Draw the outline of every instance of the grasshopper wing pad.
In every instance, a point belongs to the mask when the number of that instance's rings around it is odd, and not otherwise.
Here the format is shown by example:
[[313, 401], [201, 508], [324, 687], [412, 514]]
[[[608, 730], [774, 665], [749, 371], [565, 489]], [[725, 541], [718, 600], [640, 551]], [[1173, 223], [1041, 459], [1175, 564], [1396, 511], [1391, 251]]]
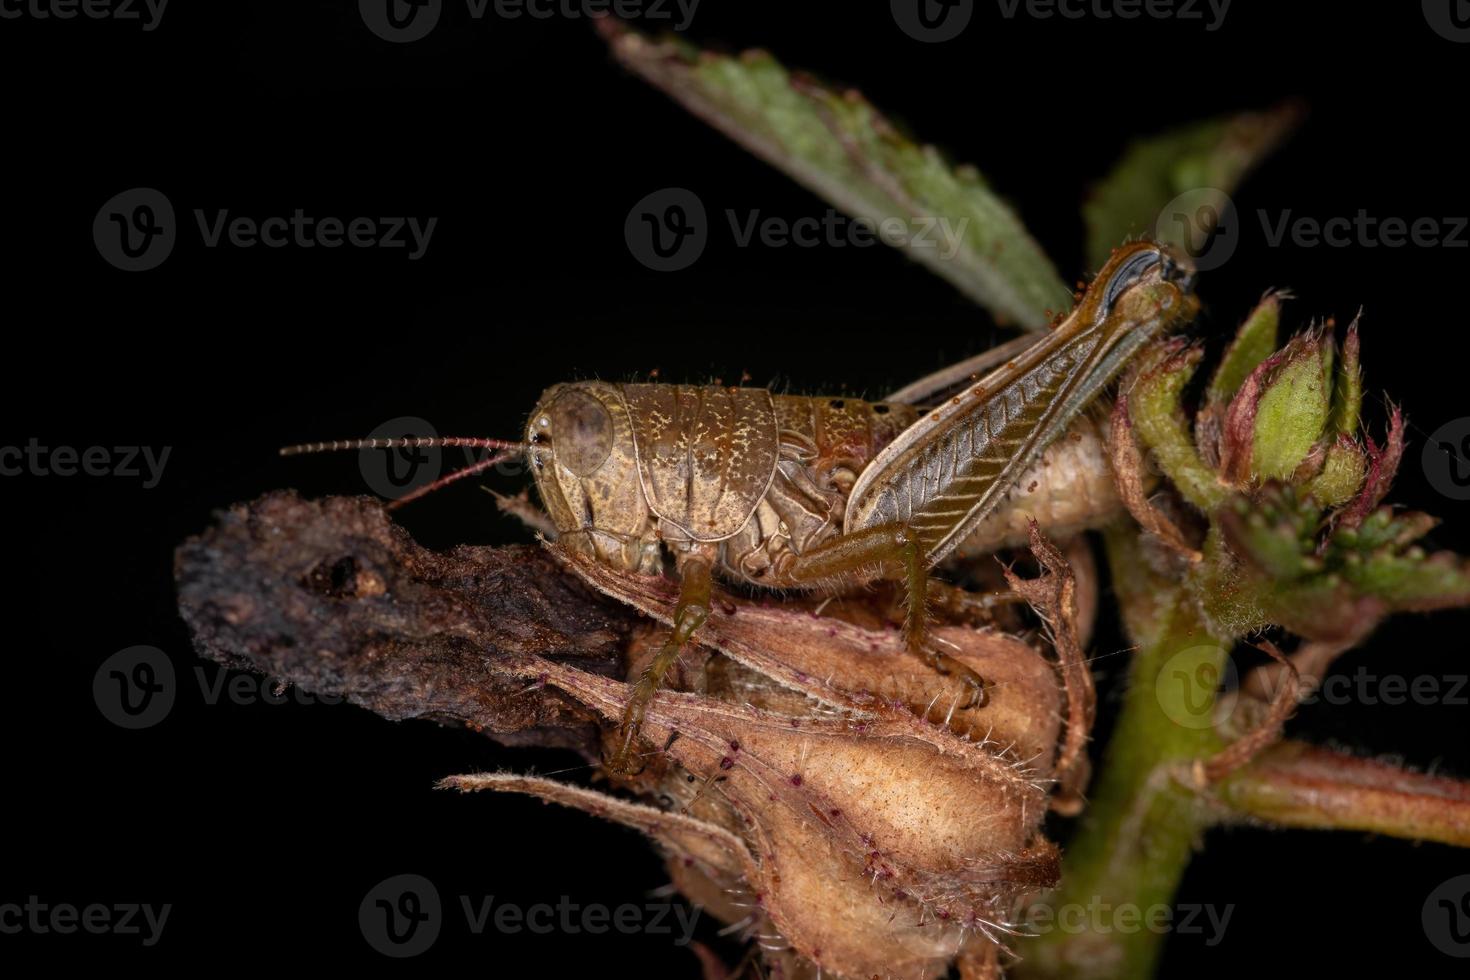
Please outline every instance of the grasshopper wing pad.
[[1085, 343], [1041, 359], [1035, 347], [1031, 356], [1039, 362], [1017, 376], [1002, 368], [918, 421], [886, 448], [863, 473], [850, 495], [844, 527], [848, 533], [885, 522], [903, 522], [917, 531], [930, 564], [937, 563], [959, 544], [970, 530], [1005, 498], [1015, 477], [1031, 464], [1045, 442], [1036, 438], [1037, 423], [1046, 412], [1069, 367], [1086, 354]]
[[723, 541], [740, 531], [765, 495], [775, 474], [779, 444], [775, 411], [771, 394], [765, 389], [662, 385], [623, 385], [624, 396], [630, 412], [645, 498], [654, 514], [695, 541]]

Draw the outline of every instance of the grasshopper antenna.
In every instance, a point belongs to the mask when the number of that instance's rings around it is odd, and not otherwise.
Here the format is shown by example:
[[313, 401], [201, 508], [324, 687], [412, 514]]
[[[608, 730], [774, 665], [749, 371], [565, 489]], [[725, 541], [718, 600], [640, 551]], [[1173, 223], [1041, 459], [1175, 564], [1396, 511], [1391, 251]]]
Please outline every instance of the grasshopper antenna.
[[407, 448], [473, 448], [495, 450], [486, 458], [441, 477], [387, 504], [386, 509], [393, 510], [450, 484], [477, 474], [526, 452], [528, 445], [523, 442], [474, 437], [408, 437], [404, 438], [376, 438], [310, 443], [282, 447], [279, 451], [281, 456], [289, 456], [338, 451]]
[[481, 448], [524, 452], [529, 446], [523, 442], [473, 437], [408, 437], [404, 438], [372, 438], [310, 443], [282, 447], [279, 451], [280, 456], [288, 456], [338, 451], [404, 448]]

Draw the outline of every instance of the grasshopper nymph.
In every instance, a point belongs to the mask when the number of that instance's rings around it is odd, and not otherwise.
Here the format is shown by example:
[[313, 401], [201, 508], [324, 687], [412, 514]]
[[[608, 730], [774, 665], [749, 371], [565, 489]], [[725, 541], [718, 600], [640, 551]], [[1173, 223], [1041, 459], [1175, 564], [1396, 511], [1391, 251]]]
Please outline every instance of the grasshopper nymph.
[[1149, 340], [1188, 322], [1196, 312], [1191, 273], [1159, 245], [1137, 242], [1114, 253], [1071, 314], [1035, 344], [925, 415], [909, 404], [773, 394], [763, 389], [586, 381], [548, 388], [529, 418], [524, 443], [479, 439], [393, 440], [323, 443], [287, 448], [283, 453], [428, 444], [488, 448], [498, 452], [419, 491], [480, 472], [514, 454], [525, 454], [561, 546], [632, 573], [658, 574], [670, 555], [681, 584], [671, 633], [630, 693], [610, 768], [628, 772], [645, 708], [680, 652], [708, 618], [713, 576], [775, 589], [805, 589], [898, 577], [907, 585], [906, 646], [932, 666], [969, 684], [969, 705], [985, 703], [984, 679], [927, 643], [925, 607], [929, 570], [959, 547], [1005, 500], [1017, 482]]

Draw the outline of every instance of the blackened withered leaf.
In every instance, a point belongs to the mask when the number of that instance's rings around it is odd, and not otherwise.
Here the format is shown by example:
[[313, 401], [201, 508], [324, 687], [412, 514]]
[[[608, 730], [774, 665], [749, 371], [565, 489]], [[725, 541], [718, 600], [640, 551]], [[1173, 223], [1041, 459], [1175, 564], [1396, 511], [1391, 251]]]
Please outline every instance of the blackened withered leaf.
[[200, 653], [231, 667], [249, 667], [322, 695], [341, 696], [391, 719], [422, 717], [462, 723], [503, 736], [530, 729], [542, 729], [540, 743], [591, 745], [590, 714], [563, 697], [520, 697], [526, 685], [508, 668], [530, 654], [605, 675], [620, 672], [625, 640], [637, 617], [629, 609], [604, 599], [566, 574], [540, 547], [460, 548], [441, 554], [419, 547], [373, 499], [336, 497], [312, 502], [289, 492], [277, 492], [220, 512], [216, 525], [183, 543], [174, 556], [179, 608]]

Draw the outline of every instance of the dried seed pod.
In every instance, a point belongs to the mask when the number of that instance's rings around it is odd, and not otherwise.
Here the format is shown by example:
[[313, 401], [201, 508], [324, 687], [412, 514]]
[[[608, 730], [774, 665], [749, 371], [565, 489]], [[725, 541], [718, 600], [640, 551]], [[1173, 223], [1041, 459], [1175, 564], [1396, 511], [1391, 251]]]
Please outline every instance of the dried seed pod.
[[[1091, 715], [1090, 685], [1079, 681], [1076, 656], [1062, 664], [1062, 677], [1080, 688], [1065, 706], [1056, 666], [1016, 637], [993, 631], [941, 626], [936, 632], [953, 656], [997, 682], [987, 708], [961, 708], [956, 685], [906, 655], [898, 633], [838, 619], [830, 606], [820, 618], [798, 605], [771, 606], [727, 595], [700, 637], [714, 652], [681, 673], [682, 691], [663, 692], [650, 703], [643, 730], [651, 744], [667, 746], [622, 787], [674, 801], [680, 812], [669, 813], [580, 789], [506, 776], [463, 776], [446, 783], [457, 788], [527, 792], [637, 827], [664, 845], [675, 885], [713, 914], [759, 939], [767, 952], [847, 977], [942, 975], [959, 956], [990, 963], [1023, 898], [1057, 883], [1057, 851], [1041, 836], [1064, 713], [1072, 736], [1066, 739], [1069, 792]], [[533, 661], [518, 668], [614, 722], [621, 712], [627, 686], [565, 665]], [[631, 576], [565, 554], [568, 564], [592, 586], [667, 622], [676, 599], [661, 580]], [[1076, 639], [1071, 580], [1058, 552], [1037, 551], [1048, 571], [1045, 583], [1012, 580], [1034, 602], [1055, 604], [1044, 615], [1060, 644]], [[647, 635], [631, 644], [631, 671], [657, 636]]]
[[[962, 708], [955, 683], [908, 654], [883, 612], [862, 599], [778, 604], [721, 594], [678, 678], [682, 686], [651, 700], [645, 730], [657, 751], [642, 773], [615, 783], [640, 799], [673, 801], [669, 809], [543, 780], [512, 776], [458, 777], [445, 785], [529, 793], [637, 827], [667, 849], [671, 878], [683, 894], [757, 943], [772, 974], [933, 977], [957, 963], [965, 976], [994, 976], [1004, 931], [1030, 895], [1055, 883], [1058, 855], [1039, 830], [1058, 781], [1073, 786], [1090, 713], [1068, 566], [1034, 539], [1044, 578], [1010, 583], [1039, 609], [1059, 658], [1003, 632], [941, 624], [933, 634], [949, 653], [994, 682], [985, 708]], [[461, 548], [442, 556], [420, 548], [370, 500], [338, 498], [318, 503], [277, 493], [223, 513], [217, 526], [179, 548], [180, 607], [203, 652], [232, 664], [246, 663], [320, 694], [339, 694], [389, 716], [458, 721], [512, 744], [558, 744], [596, 753], [585, 737], [619, 718], [639, 652], [662, 637], [633, 611], [667, 623], [676, 598], [665, 580], [610, 572], [603, 566], [532, 548]]]

